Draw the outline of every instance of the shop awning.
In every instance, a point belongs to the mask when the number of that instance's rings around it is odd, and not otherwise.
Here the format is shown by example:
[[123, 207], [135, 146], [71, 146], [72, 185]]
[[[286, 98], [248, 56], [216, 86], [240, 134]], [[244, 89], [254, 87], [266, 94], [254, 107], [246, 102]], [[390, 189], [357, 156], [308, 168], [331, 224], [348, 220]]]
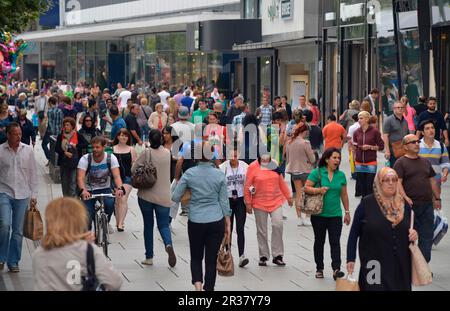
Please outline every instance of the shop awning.
[[196, 14], [179, 14], [161, 17], [156, 17], [136, 19], [104, 23], [92, 24], [88, 24], [78, 27], [68, 27], [57, 29], [27, 32], [20, 35], [17, 37], [27, 41], [38, 42], [53, 42], [76, 41], [103, 40], [112, 40], [124, 37], [124, 36], [149, 33], [161, 32], [182, 31], [186, 31], [186, 24], [211, 20], [217, 20], [240, 19], [240, 14], [232, 12], [203, 12]]
[[312, 38], [307, 38], [292, 40], [283, 41], [275, 42], [259, 42], [242, 44], [233, 46], [233, 51], [243, 51], [263, 49], [267, 49], [283, 47], [291, 46], [304, 45], [313, 43], [315, 44], [320, 42], [320, 38], [316, 37]]

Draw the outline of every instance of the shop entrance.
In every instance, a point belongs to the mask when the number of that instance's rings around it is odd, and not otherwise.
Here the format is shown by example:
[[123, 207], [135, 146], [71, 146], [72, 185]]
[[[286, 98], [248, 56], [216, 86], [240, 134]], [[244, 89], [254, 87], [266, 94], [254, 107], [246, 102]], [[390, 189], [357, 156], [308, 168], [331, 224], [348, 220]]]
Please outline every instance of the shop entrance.
[[364, 42], [352, 41], [344, 42], [343, 68], [342, 90], [343, 94], [343, 107], [341, 107], [341, 112], [348, 108], [348, 103], [355, 99], [360, 101], [368, 94], [365, 94], [365, 73], [366, 75], [365, 67], [364, 46]]
[[446, 26], [433, 29], [434, 57], [435, 66], [436, 88], [438, 100], [438, 106], [442, 112], [448, 112], [450, 109], [450, 26]]

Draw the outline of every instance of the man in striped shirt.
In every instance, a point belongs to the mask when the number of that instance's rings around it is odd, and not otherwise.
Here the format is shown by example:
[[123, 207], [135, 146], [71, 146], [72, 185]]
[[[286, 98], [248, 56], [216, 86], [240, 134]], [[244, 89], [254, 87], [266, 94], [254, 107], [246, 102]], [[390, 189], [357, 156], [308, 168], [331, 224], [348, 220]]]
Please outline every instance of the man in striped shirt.
[[449, 157], [446, 146], [439, 141], [435, 139], [435, 121], [430, 119], [422, 122], [419, 126], [420, 130], [424, 136], [420, 141], [420, 148], [419, 155], [424, 158], [428, 160], [432, 166], [436, 174], [435, 178], [440, 189], [440, 184], [446, 182], [450, 168]]
[[[50, 136], [57, 135], [61, 132], [62, 123], [64, 116], [63, 111], [56, 106], [58, 102], [57, 98], [52, 96], [48, 100], [49, 109], [47, 113], [48, 123], [47, 129], [42, 142], [42, 147], [46, 157], [49, 162], [51, 158], [50, 151], [48, 147], [50, 140]], [[48, 167], [49, 163], [48, 161], [47, 165]]]

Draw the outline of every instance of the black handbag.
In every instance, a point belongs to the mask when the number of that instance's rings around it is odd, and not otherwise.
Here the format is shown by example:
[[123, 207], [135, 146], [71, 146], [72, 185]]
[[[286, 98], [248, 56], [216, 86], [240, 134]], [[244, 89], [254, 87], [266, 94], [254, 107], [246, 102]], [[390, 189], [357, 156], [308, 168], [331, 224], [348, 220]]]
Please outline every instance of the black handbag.
[[106, 290], [103, 284], [100, 283], [96, 276], [95, 271], [95, 261], [93, 249], [92, 245], [88, 242], [87, 253], [87, 274], [86, 276], [82, 276], [82, 283], [83, 287], [82, 287], [81, 291], [104, 291]]

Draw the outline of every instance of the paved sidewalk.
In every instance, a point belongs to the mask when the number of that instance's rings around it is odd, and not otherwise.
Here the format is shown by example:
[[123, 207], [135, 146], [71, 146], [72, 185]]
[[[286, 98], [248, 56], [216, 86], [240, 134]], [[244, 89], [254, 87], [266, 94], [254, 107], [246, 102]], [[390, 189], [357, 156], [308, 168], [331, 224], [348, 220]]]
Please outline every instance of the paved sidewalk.
[[[319, 280], [314, 278], [315, 268], [312, 249], [314, 237], [312, 227], [298, 227], [295, 210], [286, 206], [282, 208], [286, 217], [284, 224], [285, 267], [279, 267], [271, 263], [266, 267], [259, 267], [254, 215], [248, 215], [245, 232], [246, 236], [245, 254], [251, 261], [245, 268], [238, 268], [236, 233], [233, 233], [233, 254], [235, 258], [235, 277], [217, 277], [216, 289], [221, 291], [234, 290], [252, 291], [257, 290], [282, 291], [301, 291], [306, 290], [333, 291], [335, 284], [332, 278], [330, 254], [328, 243], [325, 247], [325, 279]], [[172, 290], [187, 291], [193, 290], [190, 280], [190, 259], [186, 225], [187, 217], [178, 216], [173, 222], [173, 241], [177, 259], [177, 267], [169, 268], [166, 254], [160, 235], [156, 228], [154, 232], [155, 248], [154, 266], [144, 266], [140, 263], [144, 258], [143, 224], [141, 214], [137, 202], [136, 192], [134, 189], [129, 200], [130, 209], [126, 219], [125, 232], [116, 232], [111, 235], [110, 256], [114, 265], [123, 275], [123, 290], [150, 291]], [[20, 274], [12, 274], [5, 271], [0, 272], [0, 290], [33, 290], [31, 263], [31, 257], [37, 244], [24, 239]], [[450, 290], [450, 270], [448, 266], [450, 259], [450, 240], [447, 235], [437, 247], [433, 248], [431, 267], [435, 277], [432, 285], [414, 290]], [[39, 174], [39, 190], [38, 205], [43, 216], [46, 203], [55, 198], [61, 196], [61, 184], [53, 184], [48, 174], [45, 157], [38, 141], [36, 152]], [[350, 207], [352, 215], [360, 199], [354, 197], [354, 180], [348, 180]], [[345, 271], [346, 245], [350, 227], [344, 226], [341, 240], [343, 269]], [[449, 183], [444, 185], [442, 199], [445, 207], [450, 200]], [[341, 168], [349, 178], [348, 154], [344, 153]], [[382, 154], [379, 154], [379, 164], [383, 163]], [[115, 224], [114, 218], [110, 223]]]

